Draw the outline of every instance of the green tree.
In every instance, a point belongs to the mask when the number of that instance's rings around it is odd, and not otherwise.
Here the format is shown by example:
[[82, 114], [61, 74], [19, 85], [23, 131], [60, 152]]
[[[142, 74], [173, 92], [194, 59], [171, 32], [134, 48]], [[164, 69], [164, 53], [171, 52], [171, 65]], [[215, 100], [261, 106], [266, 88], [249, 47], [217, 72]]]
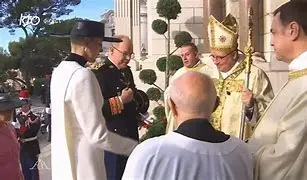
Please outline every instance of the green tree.
[[[9, 49], [11, 56], [17, 63], [21, 71], [25, 71], [27, 68], [29, 78], [39, 78], [44, 77], [45, 74], [50, 74], [53, 68], [65, 57], [69, 54], [70, 50], [70, 43], [69, 38], [65, 38], [49, 36], [44, 36], [46, 37], [34, 38], [35, 39], [30, 38], [26, 39], [20, 38], [19, 42], [9, 42]], [[70, 19], [68, 20], [60, 20], [51, 25], [46, 26], [46, 32], [49, 34], [56, 34], [54, 33], [63, 34], [67, 34], [70, 30], [73, 24], [77, 19]], [[27, 52], [28, 54], [27, 59], [22, 58], [23, 52]]]
[[[17, 45], [20, 49], [19, 50], [19, 62], [23, 64], [22, 72], [26, 82], [29, 87], [30, 81], [29, 70], [31, 67], [27, 61], [32, 55], [36, 50], [30, 47], [36, 47], [32, 44], [36, 42], [35, 38], [42, 36], [46, 36], [47, 32], [46, 27], [51, 24], [58, 18], [63, 15], [67, 15], [73, 11], [70, 7], [75, 6], [79, 4], [81, 0], [23, 0], [6, 0], [4, 1], [0, 1], [0, 28], [8, 28], [10, 33], [13, 34], [17, 28], [21, 28], [25, 35], [24, 41], [22, 45], [21, 44]], [[22, 20], [22, 16], [26, 16], [28, 15], [33, 16], [37, 16], [39, 19], [39, 23], [37, 19], [36, 19], [38, 23], [34, 25], [30, 24], [24, 24]]]
[[[11, 33], [14, 33], [17, 28], [21, 28], [25, 34], [25, 38], [28, 38], [32, 33], [32, 37], [36, 37], [45, 33], [45, 27], [53, 22], [57, 18], [63, 15], [69, 15], [73, 10], [69, 7], [78, 5], [82, 0], [51, 0], [53, 1], [47, 0], [5, 0], [0, 2], [0, 28], [5, 27], [9, 29]], [[22, 23], [21, 17], [27, 15], [39, 17], [40, 21], [37, 25], [25, 24]]]
[[[156, 9], [160, 17], [164, 18], [166, 20], [157, 19], [152, 22], [152, 28], [156, 33], [164, 36], [167, 42], [167, 53], [165, 57], [160, 57], [156, 62], [157, 67], [161, 72], [165, 72], [165, 85], [164, 89], [168, 88], [170, 76], [174, 74], [177, 70], [183, 66], [183, 64], [180, 56], [173, 55], [176, 51], [180, 47], [185, 44], [192, 41], [192, 37], [189, 33], [184, 31], [180, 32], [175, 36], [174, 41], [176, 48], [171, 52], [170, 46], [171, 40], [170, 31], [171, 33], [170, 24], [171, 20], [177, 19], [179, 13], [181, 13], [181, 6], [177, 0], [158, 0]], [[152, 127], [148, 129], [148, 131], [142, 138], [142, 140], [161, 135], [165, 133], [166, 119], [164, 111], [164, 106], [159, 103], [159, 100], [163, 100], [163, 94], [164, 90], [160, 87], [156, 85], [157, 76], [154, 70], [150, 69], [145, 69], [140, 72], [139, 77], [143, 83], [149, 84], [155, 86], [154, 88], [150, 88], [147, 92], [149, 99], [158, 102], [158, 105], [153, 111], [155, 118], [152, 124]], [[167, 33], [167, 35], [164, 34]]]

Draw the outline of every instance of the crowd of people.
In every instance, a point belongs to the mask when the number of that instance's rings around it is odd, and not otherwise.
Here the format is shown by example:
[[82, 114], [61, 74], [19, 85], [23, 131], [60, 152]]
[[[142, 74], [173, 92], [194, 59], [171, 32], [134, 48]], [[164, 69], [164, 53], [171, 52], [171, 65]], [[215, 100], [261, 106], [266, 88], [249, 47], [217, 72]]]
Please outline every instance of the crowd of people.
[[[104, 35], [104, 23], [87, 20], [78, 20], [70, 32], [71, 54], [54, 69], [51, 80], [50, 90], [51, 94], [52, 134], [51, 144], [52, 180], [115, 180], [119, 179], [136, 180], [158, 180], [162, 179], [183, 180], [197, 179], [236, 180], [307, 180], [307, 140], [306, 117], [304, 113], [307, 109], [307, 69], [307, 23], [304, 19], [307, 15], [307, 2], [289, 1], [274, 11], [271, 28], [272, 38], [271, 44], [278, 60], [289, 64], [289, 79], [279, 91], [274, 95], [270, 81], [265, 72], [256, 66], [251, 65], [248, 87], [244, 87], [246, 66], [245, 55], [238, 50], [238, 25], [236, 19], [229, 13], [221, 23], [210, 15], [208, 27], [208, 35], [212, 65], [201, 62], [197, 46], [192, 43], [185, 44], [179, 49], [184, 66], [172, 76], [169, 87], [165, 91], [164, 97], [166, 109], [167, 122], [166, 135], [149, 139], [139, 144], [138, 127], [138, 103], [135, 97], [138, 91], [128, 64], [134, 57], [132, 40], [127, 36], [119, 35], [111, 38]], [[39, 148], [37, 140], [27, 128], [36, 132], [37, 120], [29, 109], [29, 104], [24, 101], [15, 101], [5, 93], [0, 93], [0, 124], [1, 142], [7, 142], [8, 146], [0, 149], [0, 178], [18, 180], [30, 176], [34, 179], [39, 179], [36, 168], [26, 169], [36, 160]], [[87, 67], [87, 63], [94, 63], [102, 47], [102, 41], [112, 42], [107, 59], [94, 68]], [[22, 106], [23, 111], [18, 116], [22, 126], [16, 131], [9, 123], [14, 108]], [[18, 143], [17, 136], [22, 143], [31, 142], [31, 147], [38, 146], [36, 154], [19, 153], [20, 147], [26, 149], [28, 145]], [[245, 125], [243, 137], [239, 137], [242, 119]], [[21, 162], [22, 170], [18, 166]]]

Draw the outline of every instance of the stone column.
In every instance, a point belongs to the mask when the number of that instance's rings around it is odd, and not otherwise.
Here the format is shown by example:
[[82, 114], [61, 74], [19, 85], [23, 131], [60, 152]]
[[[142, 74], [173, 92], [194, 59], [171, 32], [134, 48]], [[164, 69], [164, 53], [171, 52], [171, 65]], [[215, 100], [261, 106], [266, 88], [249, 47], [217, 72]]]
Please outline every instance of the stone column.
[[210, 52], [209, 45], [208, 34], [207, 29], [209, 21], [209, 16], [212, 15], [218, 20], [221, 21], [225, 15], [224, 7], [225, 5], [225, 1], [223, 0], [204, 0], [203, 3], [203, 15], [204, 31], [204, 51], [205, 53], [209, 53]]
[[132, 16], [131, 14], [132, 22], [132, 37], [131, 37], [133, 44], [133, 50], [135, 54], [135, 70], [139, 70], [140, 68], [140, 64], [139, 63], [141, 55], [141, 34], [140, 17], [140, 0], [132, 0]]
[[[144, 3], [140, 5], [140, 17], [141, 39], [141, 48], [144, 47], [146, 49], [145, 53], [149, 52], [148, 51], [148, 39], [147, 34], [148, 36], [147, 20], [147, 2], [142, 2]], [[142, 45], [143, 43], [143, 46]]]
[[131, 29], [131, 25], [132, 21], [131, 16], [131, 0], [116, 0], [114, 1], [115, 5], [115, 14], [114, 18], [115, 28], [115, 33], [116, 35], [121, 34], [127, 35], [130, 37], [132, 36]]
[[132, 38], [134, 48], [134, 52], [136, 56], [136, 57], [140, 57], [141, 51], [141, 34], [140, 17], [140, 0], [132, 0], [132, 17], [131, 15], [132, 21], [132, 35], [131, 40]]
[[252, 39], [254, 50], [259, 52], [263, 52], [263, 41], [263, 36], [259, 36], [263, 33], [263, 19], [261, 18], [263, 14], [263, 0], [240, 0], [239, 2], [240, 10], [239, 15], [240, 13], [239, 23], [240, 27], [239, 28], [239, 45], [241, 50], [243, 50], [247, 43], [248, 33], [248, 11], [249, 7], [253, 7], [253, 34], [252, 32], [253, 39]]

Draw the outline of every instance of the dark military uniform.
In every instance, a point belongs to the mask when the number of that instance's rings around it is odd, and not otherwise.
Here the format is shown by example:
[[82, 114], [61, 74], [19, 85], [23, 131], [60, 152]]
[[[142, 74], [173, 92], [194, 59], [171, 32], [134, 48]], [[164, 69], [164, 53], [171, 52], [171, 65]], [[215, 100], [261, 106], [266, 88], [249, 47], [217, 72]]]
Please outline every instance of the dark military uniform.
[[[138, 141], [139, 140], [138, 129], [138, 122], [137, 118], [138, 114], [136, 109], [137, 105], [134, 100], [130, 102], [125, 104], [121, 107], [122, 104], [119, 98], [123, 89], [128, 87], [132, 89], [135, 93], [137, 90], [135, 86], [133, 76], [130, 67], [120, 70], [109, 60], [105, 60], [102, 66], [96, 68], [93, 71], [95, 74], [100, 85], [103, 97], [104, 97], [103, 114], [106, 120], [106, 124], [109, 130], [122, 136], [131, 138]], [[127, 157], [119, 155], [116, 155], [110, 152], [105, 152], [105, 160], [108, 179], [121, 179], [126, 163]]]
[[110, 61], [106, 60], [104, 64], [99, 68], [97, 70], [93, 70], [96, 75], [98, 81], [101, 88], [102, 94], [104, 98], [103, 114], [106, 119], [106, 124], [109, 130], [123, 136], [131, 138], [135, 140], [139, 140], [138, 133], [138, 128], [137, 123], [138, 125], [136, 106], [136, 102], [132, 101], [128, 103], [124, 104], [124, 107], [120, 109], [116, 108], [112, 108], [113, 105], [111, 100], [118, 101], [114, 104], [122, 103], [119, 101], [113, 99], [119, 97], [123, 89], [128, 87], [135, 91], [136, 89], [134, 82], [132, 73], [130, 67], [120, 70]]
[[[39, 179], [38, 169], [37, 166], [38, 158], [38, 154], [40, 154], [40, 150], [39, 143], [37, 137], [40, 127], [40, 122], [34, 114], [31, 111], [26, 115], [22, 113], [22, 112], [16, 115], [18, 121], [19, 121], [20, 125], [20, 129], [16, 130], [19, 138], [20, 144], [20, 157], [22, 168], [23, 173], [25, 178], [25, 180], [32, 179]], [[28, 119], [31, 119], [32, 123], [27, 124]]]

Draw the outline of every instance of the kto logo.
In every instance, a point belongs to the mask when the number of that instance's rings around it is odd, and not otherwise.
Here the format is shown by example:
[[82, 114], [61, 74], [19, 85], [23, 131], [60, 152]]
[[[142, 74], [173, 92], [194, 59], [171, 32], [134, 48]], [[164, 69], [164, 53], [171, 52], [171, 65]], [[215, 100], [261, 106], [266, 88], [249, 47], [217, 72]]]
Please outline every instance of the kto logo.
[[39, 24], [40, 22], [40, 18], [38, 16], [34, 16], [28, 15], [24, 16], [22, 13], [20, 17], [19, 25], [25, 26], [30, 25], [35, 26]]

